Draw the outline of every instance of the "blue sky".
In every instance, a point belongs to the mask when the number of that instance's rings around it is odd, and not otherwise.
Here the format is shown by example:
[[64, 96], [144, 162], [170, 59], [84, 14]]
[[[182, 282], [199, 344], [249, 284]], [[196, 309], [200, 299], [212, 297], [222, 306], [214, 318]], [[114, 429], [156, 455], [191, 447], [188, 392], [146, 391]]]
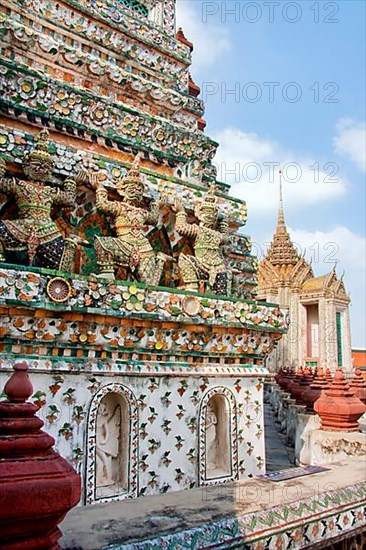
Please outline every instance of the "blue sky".
[[177, 0], [177, 22], [194, 45], [192, 76], [201, 87], [206, 106], [207, 133], [221, 144], [216, 158], [220, 179], [232, 185], [232, 193], [248, 202], [248, 222], [243, 231], [251, 235], [260, 256], [273, 233], [276, 223], [278, 204], [278, 183], [273, 181], [269, 163], [288, 164], [284, 184], [286, 222], [293, 239], [312, 261], [315, 275], [330, 272], [336, 259], [338, 275], [345, 269], [345, 284], [352, 297], [351, 314], [352, 343], [355, 348], [365, 346], [365, 252], [365, 41], [366, 3], [360, 0], [331, 2], [324, 1], [272, 2]]

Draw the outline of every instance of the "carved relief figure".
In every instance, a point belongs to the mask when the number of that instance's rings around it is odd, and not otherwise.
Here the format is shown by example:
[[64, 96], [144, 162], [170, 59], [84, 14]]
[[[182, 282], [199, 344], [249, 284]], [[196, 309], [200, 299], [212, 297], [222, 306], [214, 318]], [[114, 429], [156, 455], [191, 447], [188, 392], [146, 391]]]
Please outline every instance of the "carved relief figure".
[[230, 295], [232, 274], [226, 266], [222, 251], [222, 245], [228, 241], [228, 222], [219, 216], [219, 212], [214, 194], [214, 187], [211, 187], [204, 201], [195, 210], [195, 215], [200, 223], [187, 223], [187, 215], [180, 201], [175, 201], [176, 221], [175, 228], [179, 234], [192, 239], [194, 248], [194, 256], [180, 254], [178, 261], [179, 270], [186, 290], [199, 290], [201, 281], [208, 281], [210, 289], [215, 294]]
[[102, 399], [98, 409], [96, 439], [96, 453], [97, 457], [96, 466], [96, 483], [97, 487], [104, 487], [113, 485], [121, 481], [120, 476], [119, 468], [113, 468], [114, 462], [118, 462], [120, 454], [121, 426], [121, 407], [117, 405], [113, 407], [112, 404]]
[[217, 454], [218, 450], [217, 431], [217, 417], [213, 409], [211, 404], [209, 403], [207, 407], [206, 416], [206, 471], [213, 470], [217, 467]]
[[37, 138], [37, 143], [35, 149], [27, 154], [23, 161], [24, 179], [12, 178], [4, 178], [5, 170], [5, 162], [0, 158], [0, 192], [14, 197], [19, 211], [18, 218], [14, 220], [0, 220], [0, 261], [7, 261], [54, 269], [63, 269], [63, 257], [67, 252], [67, 242], [60, 232], [58, 227], [51, 217], [51, 208], [58, 205], [69, 206], [74, 205], [76, 198], [77, 184], [87, 181], [87, 173], [83, 170], [79, 171], [75, 179], [67, 178], [61, 186], [51, 185], [51, 180], [54, 162], [49, 152], [48, 131], [42, 130]]
[[154, 226], [158, 223], [160, 201], [154, 201], [149, 209], [143, 206], [142, 202], [144, 189], [144, 185], [140, 178], [139, 167], [139, 155], [134, 161], [126, 177], [119, 181], [116, 186], [118, 192], [123, 198], [118, 201], [108, 201], [108, 192], [98, 181], [96, 174], [90, 174], [90, 180], [92, 187], [96, 189], [96, 206], [99, 211], [113, 215], [117, 237], [96, 237], [94, 244], [101, 275], [110, 278], [114, 278], [114, 268], [119, 267], [127, 268], [137, 281], [158, 286], [166, 259], [169, 257], [162, 253], [155, 253], [148, 239], [145, 235], [144, 226], [149, 224]]

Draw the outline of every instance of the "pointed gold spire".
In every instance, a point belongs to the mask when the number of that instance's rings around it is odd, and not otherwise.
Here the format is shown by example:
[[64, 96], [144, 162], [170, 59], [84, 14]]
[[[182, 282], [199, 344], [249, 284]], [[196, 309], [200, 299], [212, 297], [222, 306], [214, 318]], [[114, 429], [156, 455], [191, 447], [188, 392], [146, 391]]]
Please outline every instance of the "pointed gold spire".
[[278, 221], [278, 225], [285, 225], [284, 213], [283, 206], [283, 197], [282, 178], [282, 170], [279, 170], [279, 206]]
[[300, 258], [300, 257], [293, 244], [290, 238], [285, 222], [283, 203], [282, 171], [282, 170], [279, 170], [279, 202], [278, 223], [269, 249], [266, 258], [273, 265], [296, 265]]

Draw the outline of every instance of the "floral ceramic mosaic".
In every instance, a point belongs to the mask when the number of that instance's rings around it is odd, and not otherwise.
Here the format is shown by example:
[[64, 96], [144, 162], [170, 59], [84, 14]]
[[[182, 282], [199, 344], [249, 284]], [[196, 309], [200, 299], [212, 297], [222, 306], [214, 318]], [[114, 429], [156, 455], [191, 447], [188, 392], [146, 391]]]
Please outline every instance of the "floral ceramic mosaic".
[[[151, 319], [160, 322], [172, 319], [176, 322], [194, 324], [221, 326], [243, 327], [266, 330], [279, 333], [287, 330], [287, 320], [284, 311], [275, 306], [246, 301], [238, 301], [195, 295], [189, 300], [198, 306], [192, 313], [187, 308], [187, 293], [179, 294], [169, 289], [152, 289], [140, 283], [111, 282], [96, 279], [72, 278], [69, 282], [71, 288], [70, 297], [61, 304], [57, 304], [47, 293], [47, 282], [51, 277], [34, 272], [0, 269], [0, 303], [17, 302], [20, 307], [23, 303], [38, 305], [42, 303], [43, 308], [70, 310], [74, 312], [95, 309], [100, 314], [111, 314], [117, 317], [124, 316], [132, 317], [143, 315], [145, 319]], [[256, 333], [246, 336], [241, 332], [237, 337], [236, 347], [241, 346], [241, 350], [257, 349], [258, 345], [262, 344], [261, 354], [268, 352], [270, 345], [270, 335], [267, 336], [267, 343], [261, 341], [261, 334], [257, 343]], [[230, 342], [231, 338], [229, 335], [224, 338], [217, 337], [216, 346], [218, 351], [228, 351], [225, 341]], [[205, 340], [203, 335], [200, 339], [200, 349]], [[180, 338], [178, 333], [172, 340], [177, 342]], [[113, 332], [105, 338], [111, 340]], [[206, 341], [207, 345], [211, 337]]]
[[118, 101], [114, 102], [99, 97], [93, 93], [76, 89], [66, 84], [57, 84], [39, 75], [35, 71], [18, 68], [15, 76], [13, 64], [3, 61], [0, 67], [1, 78], [0, 83], [3, 93], [2, 98], [7, 104], [16, 106], [21, 102], [29, 111], [47, 112], [49, 119], [58, 122], [63, 122], [73, 128], [86, 130], [102, 137], [123, 142], [149, 150], [154, 150], [158, 149], [178, 160], [182, 157], [187, 157], [192, 159], [211, 160], [215, 153], [217, 144], [202, 134], [188, 132], [170, 122], [164, 122], [131, 108], [127, 108]]
[[[76, 67], [86, 76], [107, 78], [111, 86], [115, 88], [118, 94], [118, 86], [122, 85], [134, 95], [134, 100], [139, 97], [156, 105], [163, 101], [172, 111], [170, 116], [172, 121], [187, 126], [191, 129], [197, 129], [197, 116], [203, 116], [203, 103], [199, 99], [185, 96], [175, 89], [169, 87], [169, 82], [158, 83], [148, 78], [148, 74], [143, 77], [119, 66], [114, 57], [106, 58], [100, 50], [95, 50], [91, 55], [90, 50], [82, 42], [77, 50], [66, 43], [63, 36], [46, 38], [42, 33], [46, 28], [37, 20], [31, 27], [5, 17], [0, 22], [2, 26], [3, 38], [10, 44], [16, 41], [23, 48], [31, 49], [40, 54], [44, 53], [51, 54], [66, 73], [68, 69]], [[26, 93], [27, 87], [32, 84], [26, 77], [20, 84], [21, 93], [25, 98], [30, 95]], [[40, 63], [36, 64], [39, 75], [48, 73], [49, 68], [46, 62], [40, 71]], [[60, 114], [69, 114], [71, 110], [71, 99], [67, 105], [61, 105], [65, 110], [59, 109]], [[93, 87], [101, 95], [105, 95], [105, 87], [101, 84], [99, 88]], [[36, 68], [31, 57], [27, 58], [26, 66]], [[185, 116], [174, 114], [178, 107], [184, 109]], [[188, 90], [188, 76], [185, 74], [186, 86]], [[28, 56], [27, 51], [24, 51], [24, 56]], [[182, 86], [184, 81], [182, 76]]]

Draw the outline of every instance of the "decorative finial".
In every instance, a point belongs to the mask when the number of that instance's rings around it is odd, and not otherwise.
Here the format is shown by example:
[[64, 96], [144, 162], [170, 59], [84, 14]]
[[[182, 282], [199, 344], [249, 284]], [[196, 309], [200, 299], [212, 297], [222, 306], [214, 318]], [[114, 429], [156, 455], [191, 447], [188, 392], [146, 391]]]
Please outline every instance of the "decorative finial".
[[4, 387], [4, 392], [11, 403], [23, 403], [31, 396], [33, 392], [33, 388], [28, 376], [28, 368], [27, 363], [23, 362], [21, 363], [16, 363], [13, 368], [14, 372], [6, 383]]
[[[54, 438], [42, 430], [44, 423], [42, 419], [36, 415], [37, 406], [27, 400], [34, 391], [28, 377], [26, 362], [14, 364], [14, 371], [4, 388], [8, 401], [0, 400], [0, 482], [1, 492], [0, 505], [1, 515], [0, 528], [1, 548], [60, 548], [57, 541], [62, 534], [57, 526], [69, 510], [78, 503], [81, 495], [81, 479], [71, 465], [52, 448], [55, 442]], [[42, 494], [42, 498], [36, 497]]]
[[279, 209], [278, 220], [278, 224], [285, 224], [284, 214], [283, 205], [283, 196], [282, 177], [282, 171], [280, 168], [279, 173]]

